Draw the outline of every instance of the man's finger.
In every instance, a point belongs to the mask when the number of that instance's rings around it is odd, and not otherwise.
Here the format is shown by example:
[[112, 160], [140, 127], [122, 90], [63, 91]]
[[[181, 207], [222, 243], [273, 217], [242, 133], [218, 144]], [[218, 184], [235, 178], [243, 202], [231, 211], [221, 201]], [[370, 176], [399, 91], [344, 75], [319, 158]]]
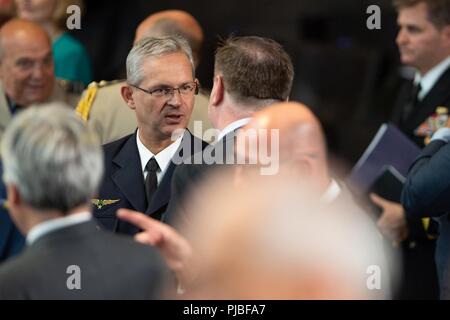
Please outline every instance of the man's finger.
[[376, 204], [384, 208], [389, 202], [383, 198], [379, 196], [374, 193], [371, 193], [370, 196], [371, 200]]
[[120, 219], [130, 223], [140, 228], [140, 229], [147, 230], [153, 227], [155, 221], [151, 218], [142, 213], [135, 211], [127, 209], [119, 209], [117, 213], [117, 215]]
[[135, 240], [140, 243], [153, 246], [157, 245], [158, 241], [158, 238], [154, 236], [153, 236], [147, 232], [141, 232], [143, 233], [136, 234], [134, 237]]

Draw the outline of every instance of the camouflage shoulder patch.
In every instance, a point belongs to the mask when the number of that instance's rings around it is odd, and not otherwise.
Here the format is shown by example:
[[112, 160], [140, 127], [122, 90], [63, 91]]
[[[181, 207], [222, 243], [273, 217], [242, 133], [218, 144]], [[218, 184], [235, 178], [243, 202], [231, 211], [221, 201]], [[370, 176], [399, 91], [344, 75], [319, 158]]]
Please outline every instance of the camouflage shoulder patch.
[[119, 199], [115, 200], [97, 199], [92, 199], [91, 201], [94, 206], [98, 208], [96, 209], [101, 209], [106, 206], [116, 203], [121, 200]]

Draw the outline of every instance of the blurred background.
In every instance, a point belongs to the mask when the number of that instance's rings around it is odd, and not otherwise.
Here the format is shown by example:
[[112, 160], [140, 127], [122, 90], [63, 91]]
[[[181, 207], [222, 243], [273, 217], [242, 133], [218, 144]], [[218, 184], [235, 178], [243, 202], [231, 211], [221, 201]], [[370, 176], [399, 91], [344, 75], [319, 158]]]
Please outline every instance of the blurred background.
[[[270, 37], [281, 43], [292, 57], [296, 70], [295, 85], [290, 99], [306, 103], [314, 110], [324, 125], [334, 164], [344, 176], [363, 152], [381, 123], [388, 119], [396, 91], [402, 80], [402, 75], [395, 43], [396, 28], [396, 15], [390, 1], [376, 0], [277, 0], [233, 0], [221, 1], [199, 0], [131, 0], [124, 1], [86, 0], [81, 30], [71, 31], [86, 47], [92, 59], [95, 81], [125, 78], [125, 59], [132, 45], [135, 29], [139, 22], [151, 13], [166, 9], [181, 9], [187, 11], [197, 18], [205, 31], [205, 42], [201, 62], [197, 74], [203, 87], [209, 89], [211, 85], [213, 66], [213, 56], [218, 40], [231, 35], [256, 35]], [[365, 22], [369, 16], [366, 12], [367, 7], [374, 4], [381, 8], [381, 30], [368, 30]]]

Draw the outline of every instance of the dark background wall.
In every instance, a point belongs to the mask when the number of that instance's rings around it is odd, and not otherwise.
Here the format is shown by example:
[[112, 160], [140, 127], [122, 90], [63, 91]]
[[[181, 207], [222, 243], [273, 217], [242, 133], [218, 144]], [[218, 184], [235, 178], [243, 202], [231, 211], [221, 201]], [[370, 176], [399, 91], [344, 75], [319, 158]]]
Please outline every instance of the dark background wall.
[[[136, 26], [149, 14], [164, 9], [181, 9], [189, 12], [198, 19], [205, 31], [205, 43], [198, 75], [203, 87], [210, 88], [211, 84], [214, 52], [218, 39], [233, 35], [259, 35], [273, 38], [284, 45], [294, 61], [296, 72], [295, 84], [291, 99], [307, 103], [316, 113], [323, 122], [334, 159], [340, 160], [344, 170], [348, 170], [361, 154], [381, 122], [387, 118], [392, 105], [392, 98], [398, 85], [398, 58], [395, 44], [396, 26], [396, 15], [389, 1], [377, 0], [295, 0], [230, 0], [226, 1], [198, 0], [130, 0], [124, 1], [86, 0], [86, 11], [82, 21], [82, 29], [74, 33], [87, 47], [93, 61], [95, 80], [110, 80], [124, 77], [124, 68], [126, 56], [131, 47]], [[366, 26], [366, 8], [373, 3], [380, 6], [382, 19], [381, 30], [368, 30]]]

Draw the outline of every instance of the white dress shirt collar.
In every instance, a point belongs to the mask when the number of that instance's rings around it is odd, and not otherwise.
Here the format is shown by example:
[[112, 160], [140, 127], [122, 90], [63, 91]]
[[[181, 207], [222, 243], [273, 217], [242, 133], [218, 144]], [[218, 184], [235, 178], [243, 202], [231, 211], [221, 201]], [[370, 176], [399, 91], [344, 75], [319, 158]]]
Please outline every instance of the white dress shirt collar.
[[83, 223], [91, 220], [92, 216], [90, 212], [82, 212], [73, 214], [63, 217], [49, 220], [41, 223], [33, 227], [28, 233], [26, 237], [26, 241], [28, 245], [32, 244], [39, 238], [47, 234], [57, 230], [69, 227], [75, 225]]
[[168, 167], [173, 157], [180, 146], [183, 138], [183, 135], [179, 137], [176, 141], [155, 155], [149, 150], [145, 146], [142, 142], [139, 137], [139, 129], [136, 134], [137, 140], [137, 145], [140, 158], [141, 162], [141, 168], [145, 179], [147, 173], [146, 166], [149, 160], [154, 157], [158, 164], [159, 168], [157, 174], [158, 184], [161, 182]]
[[427, 72], [423, 77], [419, 72], [416, 72], [414, 81], [416, 84], [420, 82], [421, 88], [420, 92], [418, 94], [418, 99], [421, 100], [426, 96], [436, 83], [442, 75], [450, 66], [450, 56], [444, 60], [440, 63]]
[[218, 141], [219, 141], [225, 136], [229, 133], [248, 124], [250, 122], [251, 118], [242, 118], [244, 119], [240, 119], [231, 123], [222, 130], [218, 136], [217, 142]]

